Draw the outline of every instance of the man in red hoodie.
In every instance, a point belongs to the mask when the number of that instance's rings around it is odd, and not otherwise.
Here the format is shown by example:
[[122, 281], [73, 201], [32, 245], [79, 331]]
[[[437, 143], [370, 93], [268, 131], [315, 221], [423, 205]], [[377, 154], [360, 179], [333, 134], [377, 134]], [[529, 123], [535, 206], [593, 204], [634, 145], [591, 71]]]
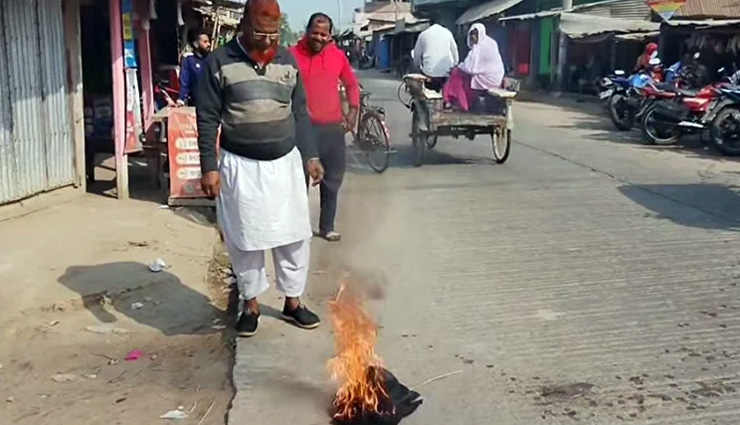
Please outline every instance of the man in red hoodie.
[[[309, 114], [315, 131], [320, 159], [325, 171], [324, 178], [320, 185], [320, 212], [319, 235], [332, 243], [341, 240], [341, 235], [335, 231], [334, 224], [337, 208], [338, 193], [342, 183], [346, 166], [346, 155], [345, 133], [355, 127], [358, 117], [360, 90], [358, 81], [344, 52], [335, 45], [332, 39], [333, 24], [331, 19], [323, 13], [316, 13], [310, 17], [305, 36], [291, 51], [294, 55], [305, 86]], [[347, 115], [343, 113], [339, 87], [340, 81], [345, 88], [349, 105], [349, 111]]]

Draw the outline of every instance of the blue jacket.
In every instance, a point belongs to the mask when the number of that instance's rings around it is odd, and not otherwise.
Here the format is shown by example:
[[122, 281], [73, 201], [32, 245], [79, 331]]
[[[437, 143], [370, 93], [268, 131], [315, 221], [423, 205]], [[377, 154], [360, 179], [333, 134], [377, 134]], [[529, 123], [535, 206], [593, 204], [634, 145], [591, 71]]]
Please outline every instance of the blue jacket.
[[682, 67], [682, 63], [683, 62], [679, 61], [667, 69], [665, 75], [665, 81], [668, 82], [673, 82], [676, 78]]
[[180, 75], [180, 86], [179, 99], [188, 104], [194, 104], [196, 91], [198, 82], [205, 68], [205, 58], [197, 54], [190, 53], [186, 53], [182, 61]]

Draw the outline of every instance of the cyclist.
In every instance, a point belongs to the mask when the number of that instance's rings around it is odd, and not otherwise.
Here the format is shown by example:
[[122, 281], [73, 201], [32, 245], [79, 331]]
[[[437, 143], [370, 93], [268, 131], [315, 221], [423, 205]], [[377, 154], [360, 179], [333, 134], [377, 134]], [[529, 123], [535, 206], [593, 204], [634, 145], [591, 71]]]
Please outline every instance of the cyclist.
[[459, 53], [457, 44], [451, 31], [437, 23], [433, 23], [431, 27], [421, 33], [418, 38], [417, 42], [413, 51], [414, 65], [424, 75], [430, 79], [426, 84], [426, 87], [432, 90], [441, 91], [451, 70], [459, 63]]

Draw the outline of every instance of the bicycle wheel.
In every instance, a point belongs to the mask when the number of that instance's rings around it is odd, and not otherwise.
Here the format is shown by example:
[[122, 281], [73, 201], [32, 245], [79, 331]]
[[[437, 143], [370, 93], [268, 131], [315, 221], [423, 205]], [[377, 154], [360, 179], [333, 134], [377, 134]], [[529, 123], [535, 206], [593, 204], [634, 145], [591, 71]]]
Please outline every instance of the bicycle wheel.
[[412, 101], [413, 103], [413, 98], [408, 90], [407, 84], [403, 81], [399, 86], [397, 95], [399, 100], [407, 109], [411, 109]]
[[492, 139], [492, 147], [494, 159], [496, 163], [501, 164], [505, 163], [509, 158], [511, 146], [511, 130], [502, 131], [499, 127], [493, 130], [491, 135]]
[[388, 168], [391, 154], [388, 131], [382, 118], [377, 114], [373, 112], [368, 112], [363, 116], [359, 129], [359, 146], [366, 158], [370, 167], [377, 173], [381, 174]]
[[420, 167], [423, 165], [426, 147], [428, 140], [428, 136], [421, 132], [419, 112], [415, 110], [412, 117], [412, 142], [414, 150], [414, 167]]

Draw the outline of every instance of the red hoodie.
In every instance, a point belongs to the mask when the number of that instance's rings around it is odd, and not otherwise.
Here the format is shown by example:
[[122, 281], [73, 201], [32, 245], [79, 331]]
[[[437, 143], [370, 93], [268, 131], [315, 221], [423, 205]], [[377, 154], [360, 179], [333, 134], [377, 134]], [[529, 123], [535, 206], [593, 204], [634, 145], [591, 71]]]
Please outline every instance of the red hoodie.
[[349, 62], [343, 51], [333, 43], [328, 44], [319, 54], [313, 54], [307, 41], [303, 38], [297, 45], [290, 48], [296, 60], [306, 91], [309, 114], [312, 122], [319, 125], [336, 124], [341, 123], [343, 119], [341, 100], [339, 92], [339, 81], [343, 84], [346, 89], [349, 106], [355, 108], [359, 107], [360, 97], [359, 83]]

